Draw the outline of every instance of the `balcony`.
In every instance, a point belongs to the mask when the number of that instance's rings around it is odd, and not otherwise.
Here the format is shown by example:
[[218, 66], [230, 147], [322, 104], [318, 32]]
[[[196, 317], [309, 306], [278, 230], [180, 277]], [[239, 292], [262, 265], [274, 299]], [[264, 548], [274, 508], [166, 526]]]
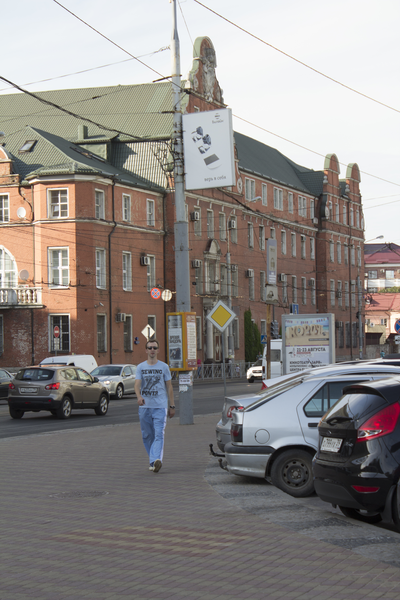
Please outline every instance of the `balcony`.
[[42, 288], [36, 287], [27, 287], [8, 288], [0, 288], [0, 308], [23, 308], [42, 307]]

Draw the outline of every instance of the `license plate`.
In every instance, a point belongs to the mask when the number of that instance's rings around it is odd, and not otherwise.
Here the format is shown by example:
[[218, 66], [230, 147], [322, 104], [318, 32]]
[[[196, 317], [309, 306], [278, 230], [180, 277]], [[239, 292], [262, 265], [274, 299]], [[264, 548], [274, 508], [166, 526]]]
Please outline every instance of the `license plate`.
[[33, 387], [29, 388], [20, 388], [21, 393], [25, 393], [29, 394], [30, 393], [34, 394], [37, 393], [38, 389], [39, 388]]
[[339, 452], [343, 439], [335, 438], [324, 437], [321, 446], [321, 450], [329, 452], [335, 452], [335, 453]]

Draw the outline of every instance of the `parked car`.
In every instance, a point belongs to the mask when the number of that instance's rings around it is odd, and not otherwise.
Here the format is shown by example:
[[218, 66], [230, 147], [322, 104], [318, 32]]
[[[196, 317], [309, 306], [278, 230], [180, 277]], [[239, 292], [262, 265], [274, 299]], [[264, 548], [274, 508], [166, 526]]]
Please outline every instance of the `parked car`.
[[343, 397], [325, 414], [319, 425], [319, 447], [313, 463], [315, 490], [321, 499], [336, 506], [347, 516], [370, 522], [379, 522], [382, 518], [392, 520], [400, 532], [400, 376], [389, 379], [354, 385], [345, 388]]
[[69, 418], [73, 409], [94, 409], [96, 415], [103, 416], [108, 412], [109, 394], [107, 389], [98, 379], [82, 369], [77, 367], [55, 366], [46, 365], [23, 368], [18, 371], [15, 377], [9, 385], [8, 396], [9, 413], [12, 418], [19, 419], [23, 417], [24, 413], [29, 411], [38, 412], [44, 410], [61, 419]]
[[117, 397], [117, 399], [121, 399], [125, 393], [133, 393], [134, 389], [136, 370], [136, 365], [126, 364], [110, 364], [99, 366], [92, 371], [91, 370], [91, 375], [97, 377], [107, 388], [110, 394]]
[[[340, 398], [344, 387], [354, 383], [390, 377], [396, 374], [400, 377], [400, 366], [363, 364], [335, 365], [313, 369], [293, 374], [276, 385], [272, 385], [269, 389], [254, 396], [251, 403], [240, 395], [239, 402], [245, 408], [232, 410], [231, 442], [225, 445], [225, 466], [231, 474], [265, 478], [276, 486], [292, 496], [301, 497], [310, 495], [314, 490], [312, 475], [312, 459], [318, 447], [318, 424], [321, 418]], [[228, 403], [234, 399], [229, 397]]]
[[8, 394], [8, 390], [9, 384], [12, 381], [13, 377], [9, 372], [4, 369], [0, 369], [0, 398], [7, 398]]

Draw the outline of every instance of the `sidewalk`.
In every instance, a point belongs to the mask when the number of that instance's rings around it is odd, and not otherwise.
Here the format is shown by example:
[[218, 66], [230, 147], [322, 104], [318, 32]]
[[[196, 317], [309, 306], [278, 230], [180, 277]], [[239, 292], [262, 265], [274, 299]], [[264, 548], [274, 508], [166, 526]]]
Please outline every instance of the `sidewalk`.
[[236, 598], [247, 600], [292, 599], [354, 600], [370, 598], [399, 598], [400, 569], [292, 531], [234, 506], [212, 489], [203, 476], [209, 462], [208, 443], [213, 441], [216, 415], [195, 418], [194, 426], [181, 426], [177, 420], [169, 421], [167, 428], [164, 464], [158, 475], [149, 471], [138, 424], [67, 431], [61, 433], [0, 440], [1, 464], [1, 573], [0, 596], [2, 600], [57, 600], [182, 599], [229, 600]]

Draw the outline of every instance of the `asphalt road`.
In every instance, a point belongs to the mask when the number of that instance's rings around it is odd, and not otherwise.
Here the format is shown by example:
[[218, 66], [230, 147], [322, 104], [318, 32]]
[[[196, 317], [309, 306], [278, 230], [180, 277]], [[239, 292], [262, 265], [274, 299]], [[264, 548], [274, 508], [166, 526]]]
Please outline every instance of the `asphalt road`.
[[[9, 416], [8, 407], [6, 401], [1, 401], [0, 408], [0, 439], [19, 436], [40, 434], [66, 430], [107, 425], [116, 425], [138, 421], [138, 409], [136, 401], [136, 395], [126, 395], [122, 400], [111, 399], [108, 414], [104, 417], [96, 416], [93, 410], [81, 410], [73, 411], [71, 417], [66, 420], [59, 420], [47, 412], [34, 413], [30, 412], [25, 413], [22, 419], [18, 420], [13, 419]], [[194, 383], [193, 394], [193, 409], [194, 415], [221, 413], [224, 395], [224, 386], [223, 381]], [[227, 382], [227, 395], [237, 395], [252, 392], [257, 393], [261, 386], [260, 382], [249, 383], [241, 381], [232, 383]], [[174, 384], [175, 402], [177, 409], [175, 418], [179, 418], [179, 397], [178, 386]]]

